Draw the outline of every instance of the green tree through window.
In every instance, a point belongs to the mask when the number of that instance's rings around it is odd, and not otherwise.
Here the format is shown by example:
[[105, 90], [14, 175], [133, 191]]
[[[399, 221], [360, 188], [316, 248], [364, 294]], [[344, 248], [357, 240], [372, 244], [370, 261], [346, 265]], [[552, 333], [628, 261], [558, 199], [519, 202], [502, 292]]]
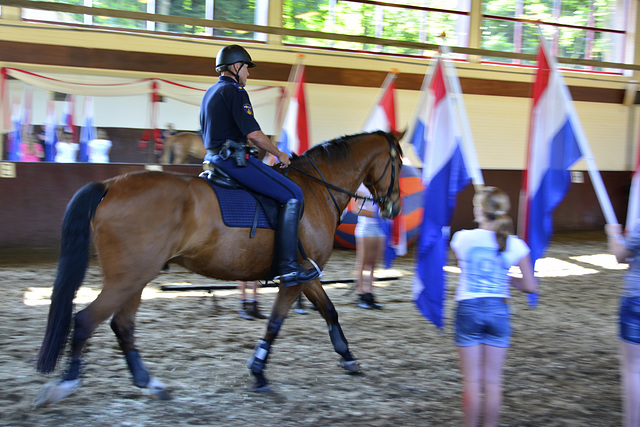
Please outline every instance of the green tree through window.
[[[632, 0], [481, 0], [481, 29], [470, 29], [472, 1], [474, 0], [282, 0], [283, 28], [356, 36], [366, 36], [392, 40], [441, 44], [445, 34], [444, 43], [453, 46], [468, 47], [471, 33], [480, 32], [479, 45], [473, 47], [503, 52], [536, 54], [538, 46], [538, 24], [551, 46], [552, 54], [563, 57], [625, 63], [624, 51], [629, 51], [626, 28]], [[266, 0], [63, 0], [64, 3], [196, 18], [204, 18], [244, 24], [266, 23]], [[96, 25], [152, 30], [177, 33], [241, 39], [255, 39], [260, 36], [247, 31], [216, 29], [180, 24], [152, 23], [96, 15], [92, 22]], [[289, 35], [282, 37], [285, 44], [404, 55], [427, 55], [432, 53], [412, 48], [326, 39], [321, 35], [312, 38]], [[53, 19], [50, 12], [46, 19], [82, 23], [88, 15], [58, 13]], [[518, 63], [523, 61], [488, 56], [483, 61]]]

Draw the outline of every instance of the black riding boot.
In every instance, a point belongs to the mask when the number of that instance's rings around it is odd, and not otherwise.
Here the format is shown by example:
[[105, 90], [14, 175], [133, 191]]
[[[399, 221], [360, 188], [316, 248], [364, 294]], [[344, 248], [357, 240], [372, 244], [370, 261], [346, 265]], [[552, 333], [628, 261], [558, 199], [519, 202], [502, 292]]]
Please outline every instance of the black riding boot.
[[280, 213], [276, 235], [276, 245], [278, 252], [280, 278], [284, 286], [294, 286], [302, 282], [307, 282], [320, 276], [320, 271], [314, 268], [306, 270], [298, 263], [298, 226], [302, 203], [295, 199], [291, 199], [285, 204]]

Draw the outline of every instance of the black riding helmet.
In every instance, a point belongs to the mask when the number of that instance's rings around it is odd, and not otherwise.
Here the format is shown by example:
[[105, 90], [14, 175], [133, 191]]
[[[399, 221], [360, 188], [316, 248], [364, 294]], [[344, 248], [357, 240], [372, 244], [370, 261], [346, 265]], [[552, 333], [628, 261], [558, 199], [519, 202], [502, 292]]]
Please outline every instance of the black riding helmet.
[[247, 65], [248, 68], [252, 68], [256, 66], [253, 62], [248, 52], [240, 45], [229, 45], [222, 48], [218, 53], [216, 59], [216, 71], [219, 73], [226, 70], [228, 66], [237, 62], [241, 62]]

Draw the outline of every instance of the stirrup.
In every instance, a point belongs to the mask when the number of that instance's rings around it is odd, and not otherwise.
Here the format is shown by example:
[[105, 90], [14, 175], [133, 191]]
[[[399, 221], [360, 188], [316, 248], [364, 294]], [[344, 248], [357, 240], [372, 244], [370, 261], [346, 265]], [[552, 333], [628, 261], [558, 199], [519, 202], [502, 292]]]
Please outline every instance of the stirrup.
[[317, 278], [322, 277], [322, 271], [316, 263], [313, 260], [309, 259], [307, 260], [312, 264], [314, 268], [306, 270], [300, 265], [294, 271], [274, 277], [274, 281], [280, 279], [285, 287], [298, 285], [298, 283], [307, 282]]

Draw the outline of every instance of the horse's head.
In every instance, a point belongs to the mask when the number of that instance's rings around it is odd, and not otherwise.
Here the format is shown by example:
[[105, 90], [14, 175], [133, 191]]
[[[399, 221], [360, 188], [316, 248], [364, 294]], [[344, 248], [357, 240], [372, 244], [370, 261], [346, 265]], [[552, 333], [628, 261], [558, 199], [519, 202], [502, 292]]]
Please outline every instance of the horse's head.
[[316, 145], [308, 150], [300, 156], [293, 156], [290, 167], [310, 180], [321, 183], [326, 187], [339, 216], [348, 200], [340, 207], [333, 192], [340, 192], [351, 197], [355, 196], [354, 192], [362, 182], [368, 188], [380, 209], [381, 217], [392, 218], [398, 215], [401, 209], [399, 181], [402, 162], [402, 151], [399, 141], [405, 133], [388, 133], [380, 131], [369, 133], [363, 133], [342, 137]]
[[401, 198], [399, 182], [402, 163], [402, 150], [399, 142], [405, 133], [390, 133], [378, 132], [378, 134], [384, 137], [387, 141], [389, 146], [388, 149], [379, 161], [374, 162], [374, 165], [365, 181], [365, 184], [372, 194], [380, 209], [380, 213], [382, 217], [389, 219], [393, 218], [400, 214], [401, 210]]

